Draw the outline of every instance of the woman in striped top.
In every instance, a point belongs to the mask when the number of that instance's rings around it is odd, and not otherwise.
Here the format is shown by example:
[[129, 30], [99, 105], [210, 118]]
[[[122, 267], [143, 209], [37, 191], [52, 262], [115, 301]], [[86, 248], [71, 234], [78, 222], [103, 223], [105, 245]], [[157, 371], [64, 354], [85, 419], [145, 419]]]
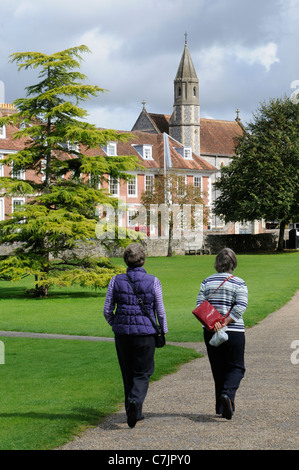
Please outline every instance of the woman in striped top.
[[[245, 372], [244, 356], [245, 348], [245, 330], [244, 326], [243, 315], [247, 307], [248, 297], [248, 291], [245, 283], [241, 278], [231, 275], [237, 266], [237, 259], [235, 254], [230, 248], [225, 248], [218, 253], [215, 263], [216, 273], [208, 277], [202, 282], [197, 299], [197, 306], [210, 296], [209, 301], [224, 317], [231, 307], [231, 311], [222, 324], [216, 323], [214, 331], [209, 331], [204, 328], [204, 337], [215, 385], [216, 407], [216, 414], [220, 414], [227, 419], [231, 419], [235, 408], [235, 396]], [[228, 340], [217, 347], [209, 345], [209, 342], [215, 332], [226, 326], [226, 331], [228, 335]], [[224, 280], [226, 280], [218, 290], [213, 293]]]

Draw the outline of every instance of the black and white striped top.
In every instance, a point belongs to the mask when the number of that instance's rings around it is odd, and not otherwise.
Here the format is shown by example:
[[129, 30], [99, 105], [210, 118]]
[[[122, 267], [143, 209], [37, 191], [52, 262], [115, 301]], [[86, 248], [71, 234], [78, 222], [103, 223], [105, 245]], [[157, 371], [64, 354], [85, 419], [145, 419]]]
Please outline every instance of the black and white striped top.
[[235, 331], [244, 332], [245, 328], [243, 319], [243, 315], [247, 307], [248, 301], [248, 290], [245, 282], [241, 278], [234, 276], [228, 280], [212, 295], [215, 290], [224, 280], [232, 275], [228, 273], [217, 273], [208, 277], [202, 282], [197, 299], [197, 306], [209, 297], [209, 302], [224, 316], [226, 315], [232, 305], [235, 304], [231, 310], [230, 315], [233, 320], [227, 327], [227, 331]]

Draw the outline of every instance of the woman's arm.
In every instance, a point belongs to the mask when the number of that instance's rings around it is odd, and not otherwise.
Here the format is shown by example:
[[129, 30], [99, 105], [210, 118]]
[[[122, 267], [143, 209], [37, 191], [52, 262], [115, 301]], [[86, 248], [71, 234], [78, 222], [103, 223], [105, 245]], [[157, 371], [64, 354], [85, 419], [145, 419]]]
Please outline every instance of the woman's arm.
[[107, 291], [104, 305], [103, 312], [105, 318], [108, 323], [108, 324], [112, 326], [114, 318], [115, 301], [114, 300], [113, 295], [113, 291], [115, 279], [115, 277], [113, 277], [110, 282]]
[[158, 278], [155, 278], [154, 285], [155, 304], [155, 308], [156, 310], [159, 323], [164, 333], [167, 333], [168, 329], [165, 309], [163, 301], [162, 291], [162, 287], [160, 282]]

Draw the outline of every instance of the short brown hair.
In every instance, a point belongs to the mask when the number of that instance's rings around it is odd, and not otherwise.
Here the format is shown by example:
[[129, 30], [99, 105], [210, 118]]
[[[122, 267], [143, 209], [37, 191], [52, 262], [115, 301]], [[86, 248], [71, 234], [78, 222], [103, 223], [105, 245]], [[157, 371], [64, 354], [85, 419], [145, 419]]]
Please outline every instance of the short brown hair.
[[217, 272], [226, 272], [231, 273], [236, 269], [237, 265], [237, 259], [235, 254], [234, 251], [229, 248], [225, 248], [220, 251], [216, 257], [215, 264], [214, 266]]
[[123, 256], [123, 258], [128, 267], [134, 268], [143, 266], [143, 265], [145, 261], [145, 252], [142, 246], [138, 243], [131, 243], [125, 250]]

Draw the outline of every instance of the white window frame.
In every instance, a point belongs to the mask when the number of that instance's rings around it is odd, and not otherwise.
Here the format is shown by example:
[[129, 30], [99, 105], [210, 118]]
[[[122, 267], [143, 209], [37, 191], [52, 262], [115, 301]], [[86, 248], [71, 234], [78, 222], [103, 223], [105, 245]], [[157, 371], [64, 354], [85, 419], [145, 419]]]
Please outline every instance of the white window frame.
[[145, 175], [145, 191], [149, 191], [154, 192], [154, 187], [155, 179], [154, 175]]
[[11, 176], [14, 178], [21, 180], [25, 180], [26, 178], [26, 171], [24, 170], [19, 170], [15, 172], [13, 166], [13, 162], [12, 165], [12, 169]]
[[[185, 175], [178, 175], [177, 186], [177, 193], [178, 197], [182, 197], [185, 196], [186, 192], [187, 176]], [[184, 186], [184, 190], [183, 188], [180, 188], [180, 182], [181, 180]]]
[[107, 155], [110, 156], [117, 156], [117, 143], [115, 142], [110, 142], [107, 144], [106, 151]]
[[6, 126], [4, 125], [2, 126], [0, 126], [0, 139], [6, 139]]
[[[12, 213], [14, 213], [16, 211], [15, 206], [15, 202], [20, 202], [19, 206], [21, 206], [25, 204], [25, 198], [23, 197], [13, 197], [12, 200]], [[25, 221], [26, 220], [21, 220], [20, 223], [24, 223]]]
[[0, 219], [1, 221], [5, 220], [5, 201], [4, 197], [0, 197]]
[[190, 147], [184, 147], [183, 152], [183, 158], [187, 160], [192, 160], [192, 148]]
[[79, 144], [75, 142], [69, 141], [67, 143], [67, 147], [70, 152], [79, 152]]
[[152, 146], [150, 145], [144, 145], [143, 148], [143, 158], [146, 160], [153, 160], [152, 153]]
[[[0, 177], [4, 177], [4, 165], [2, 164], [0, 164]], [[0, 161], [4, 158], [4, 154], [1, 153], [0, 156]]]
[[116, 178], [112, 178], [114, 177], [109, 176], [109, 192], [111, 196], [115, 197], [119, 197], [119, 180]]
[[200, 175], [194, 175], [193, 180], [193, 186], [196, 188], [200, 188], [201, 191], [202, 185], [202, 176]]
[[128, 198], [133, 197], [137, 197], [137, 175], [130, 175], [129, 179], [127, 181], [127, 192]]

